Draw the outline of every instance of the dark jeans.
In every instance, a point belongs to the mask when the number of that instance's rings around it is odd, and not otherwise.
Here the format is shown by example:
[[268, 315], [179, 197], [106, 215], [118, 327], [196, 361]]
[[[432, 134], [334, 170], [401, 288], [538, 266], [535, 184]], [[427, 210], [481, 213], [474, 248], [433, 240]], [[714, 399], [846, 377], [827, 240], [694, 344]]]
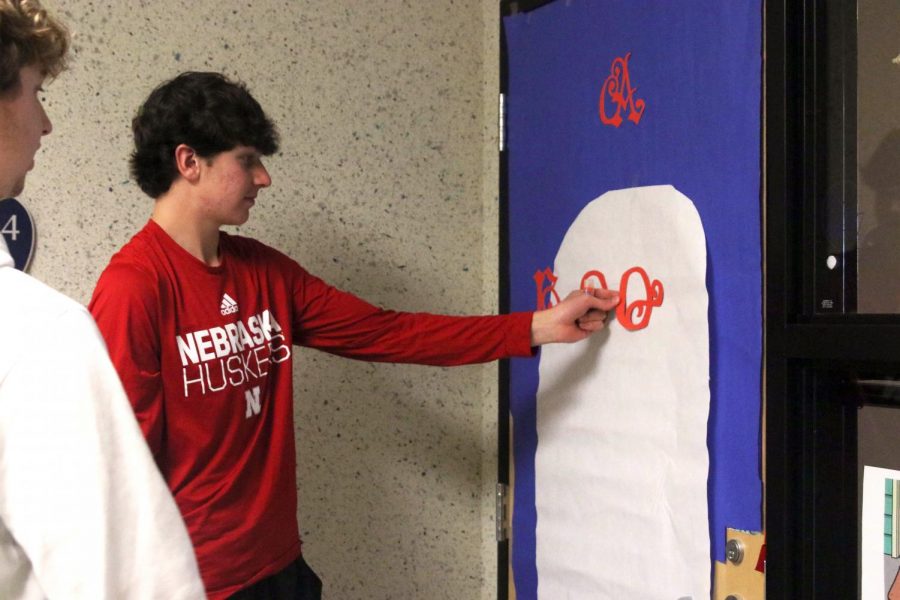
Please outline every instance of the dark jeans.
[[229, 600], [321, 600], [322, 582], [301, 556], [281, 571], [261, 580], [229, 597]]

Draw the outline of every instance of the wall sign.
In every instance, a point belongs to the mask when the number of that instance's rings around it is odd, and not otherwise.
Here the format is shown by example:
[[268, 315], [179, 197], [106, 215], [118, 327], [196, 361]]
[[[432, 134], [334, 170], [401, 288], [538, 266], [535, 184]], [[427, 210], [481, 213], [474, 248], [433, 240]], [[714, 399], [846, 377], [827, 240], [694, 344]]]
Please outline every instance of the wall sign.
[[32, 218], [23, 205], [17, 200], [13, 198], [0, 200], [0, 232], [12, 256], [16, 269], [27, 271], [33, 254], [35, 242], [35, 230]]

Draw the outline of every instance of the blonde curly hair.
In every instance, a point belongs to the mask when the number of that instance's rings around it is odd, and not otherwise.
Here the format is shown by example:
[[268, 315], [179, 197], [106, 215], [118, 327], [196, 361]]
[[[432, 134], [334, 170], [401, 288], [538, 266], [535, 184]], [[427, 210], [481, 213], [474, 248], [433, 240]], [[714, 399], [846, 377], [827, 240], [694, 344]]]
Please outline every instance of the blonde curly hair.
[[0, 0], [0, 95], [18, 89], [20, 71], [24, 66], [37, 65], [46, 76], [55, 77], [67, 67], [66, 58], [70, 42], [68, 30], [57, 20], [49, 15], [41, 6], [39, 0]]

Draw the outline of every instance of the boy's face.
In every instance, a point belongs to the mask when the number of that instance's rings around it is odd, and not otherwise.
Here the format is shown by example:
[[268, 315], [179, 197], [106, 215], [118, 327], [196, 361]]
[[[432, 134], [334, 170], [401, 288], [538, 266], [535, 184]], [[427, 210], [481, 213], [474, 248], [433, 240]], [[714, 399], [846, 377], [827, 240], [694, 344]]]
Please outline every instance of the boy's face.
[[52, 126], [38, 96], [45, 77], [37, 66], [30, 65], [20, 69], [20, 84], [16, 90], [0, 96], [0, 199], [19, 195], [23, 190], [27, 172], [34, 166], [34, 157], [40, 146], [41, 137], [51, 132]]
[[238, 146], [231, 150], [219, 153], [211, 159], [200, 159], [201, 167], [203, 192], [201, 196], [202, 210], [206, 218], [218, 225], [240, 225], [248, 221], [250, 208], [254, 205], [259, 190], [271, 185], [271, 179], [261, 160], [261, 155], [255, 148], [247, 146]]

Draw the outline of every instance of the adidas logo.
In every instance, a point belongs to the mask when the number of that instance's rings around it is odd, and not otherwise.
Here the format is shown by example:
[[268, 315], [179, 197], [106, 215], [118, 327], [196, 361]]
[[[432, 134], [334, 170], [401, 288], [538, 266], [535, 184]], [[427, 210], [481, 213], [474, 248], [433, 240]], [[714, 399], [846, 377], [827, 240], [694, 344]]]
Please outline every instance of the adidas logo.
[[237, 302], [226, 293], [223, 296], [220, 306], [220, 311], [223, 316], [226, 315], [232, 314], [238, 311], [238, 306]]

